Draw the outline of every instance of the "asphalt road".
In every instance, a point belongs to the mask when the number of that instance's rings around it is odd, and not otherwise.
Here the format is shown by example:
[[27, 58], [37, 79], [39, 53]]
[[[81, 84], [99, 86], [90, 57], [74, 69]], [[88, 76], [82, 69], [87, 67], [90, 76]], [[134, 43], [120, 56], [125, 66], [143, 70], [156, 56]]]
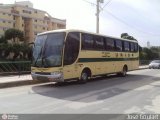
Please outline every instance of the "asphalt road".
[[123, 77], [111, 76], [107, 77], [103, 77], [94, 79], [86, 84], [79, 84], [75, 82], [65, 83], [60, 85], [50, 84], [43, 84], [26, 86], [10, 88], [0, 89], [0, 113], [11, 113], [15, 114], [22, 113], [29, 113], [33, 114], [40, 113], [96, 113], [108, 113], [119, 114], [124, 113], [128, 114], [133, 113], [160, 113], [160, 70], [151, 69], [143, 69], [145, 70], [140, 70], [129, 72], [127, 77]]

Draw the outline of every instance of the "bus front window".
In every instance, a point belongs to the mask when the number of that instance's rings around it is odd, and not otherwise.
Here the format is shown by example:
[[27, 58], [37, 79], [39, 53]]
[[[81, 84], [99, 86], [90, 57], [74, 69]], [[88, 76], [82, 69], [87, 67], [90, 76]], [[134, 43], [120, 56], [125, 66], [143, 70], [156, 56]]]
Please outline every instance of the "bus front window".
[[33, 50], [33, 66], [38, 67], [50, 67], [61, 66], [62, 60], [62, 53], [63, 43], [65, 36], [65, 34], [63, 33], [49, 33], [51, 34], [46, 34], [37, 36], [35, 43], [35, 46]]

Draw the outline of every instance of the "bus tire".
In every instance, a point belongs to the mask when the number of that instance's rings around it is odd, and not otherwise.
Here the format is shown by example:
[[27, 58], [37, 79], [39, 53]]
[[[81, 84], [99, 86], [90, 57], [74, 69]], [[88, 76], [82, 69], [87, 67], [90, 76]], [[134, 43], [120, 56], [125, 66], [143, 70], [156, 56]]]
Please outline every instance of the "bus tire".
[[127, 74], [127, 66], [125, 65], [122, 70], [121, 75], [123, 77], [125, 77]]
[[81, 74], [81, 76], [79, 80], [79, 83], [83, 84], [87, 82], [89, 77], [89, 75], [87, 71], [88, 70], [83, 70]]

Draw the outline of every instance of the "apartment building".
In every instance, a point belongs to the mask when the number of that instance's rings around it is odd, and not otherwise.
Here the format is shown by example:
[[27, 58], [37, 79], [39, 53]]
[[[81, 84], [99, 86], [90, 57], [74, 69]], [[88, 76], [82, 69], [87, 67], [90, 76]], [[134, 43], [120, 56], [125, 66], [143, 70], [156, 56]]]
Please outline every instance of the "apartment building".
[[22, 1], [20, 2], [15, 2], [15, 4], [0, 4], [0, 36], [2, 36], [7, 29], [12, 28], [18, 29], [24, 32], [25, 38], [28, 42], [29, 43], [33, 42], [37, 34], [45, 31], [58, 29], [62, 29], [66, 28], [66, 20], [58, 19], [51, 16], [45, 11], [40, 10], [33, 8], [33, 4], [29, 1]]

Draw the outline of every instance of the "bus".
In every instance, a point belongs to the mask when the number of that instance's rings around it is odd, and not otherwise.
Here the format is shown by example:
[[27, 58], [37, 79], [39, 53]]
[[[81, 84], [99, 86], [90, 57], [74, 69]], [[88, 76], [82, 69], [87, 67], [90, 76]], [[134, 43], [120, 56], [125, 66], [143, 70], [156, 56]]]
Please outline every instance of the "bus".
[[115, 73], [122, 76], [126, 76], [127, 72], [133, 70], [137, 69], [139, 66], [139, 51], [138, 44], [137, 40], [131, 40], [118, 38], [99, 34], [84, 31], [80, 30], [66, 29], [61, 30], [57, 30], [49, 31], [42, 33], [38, 34], [35, 40], [33, 50], [33, 56], [31, 70], [31, 75], [34, 80], [48, 80], [54, 82], [64, 82], [68, 80], [77, 80], [81, 83], [85, 83], [93, 77], [103, 75], [111, 74]]

